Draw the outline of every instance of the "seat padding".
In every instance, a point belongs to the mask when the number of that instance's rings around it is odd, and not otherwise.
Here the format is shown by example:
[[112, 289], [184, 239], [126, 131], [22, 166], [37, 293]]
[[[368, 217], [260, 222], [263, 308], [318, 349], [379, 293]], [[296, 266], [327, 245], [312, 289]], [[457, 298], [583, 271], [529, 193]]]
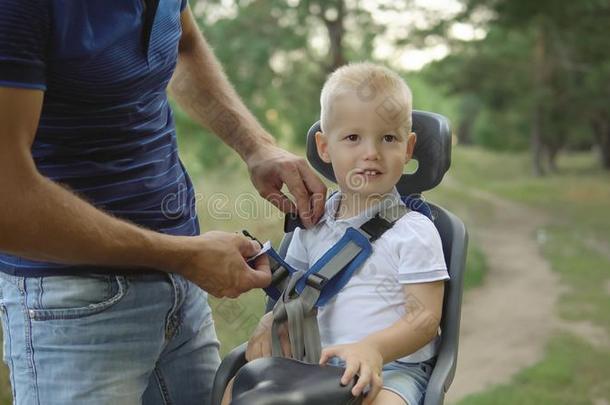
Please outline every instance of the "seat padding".
[[258, 358], [248, 363], [240, 369], [236, 376], [233, 388], [232, 405], [318, 405], [322, 404], [335, 405], [358, 405], [362, 403], [362, 397], [354, 398], [350, 392], [355, 383], [354, 379], [348, 386], [341, 386], [340, 379], [346, 369], [333, 366], [321, 366], [306, 363], [291, 359], [278, 357]]

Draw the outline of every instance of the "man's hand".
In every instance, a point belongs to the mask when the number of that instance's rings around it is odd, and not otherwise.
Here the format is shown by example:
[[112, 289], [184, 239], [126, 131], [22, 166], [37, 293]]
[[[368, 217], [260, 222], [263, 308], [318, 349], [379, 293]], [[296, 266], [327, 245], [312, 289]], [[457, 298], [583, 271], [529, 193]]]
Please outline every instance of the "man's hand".
[[[252, 182], [262, 196], [282, 211], [286, 213], [291, 212], [298, 212], [304, 226], [308, 228], [316, 224], [323, 214], [326, 194], [326, 186], [312, 170], [304, 159], [271, 144], [263, 144], [246, 159]], [[280, 190], [285, 183], [296, 201], [296, 205]]]
[[339, 357], [346, 362], [345, 366], [346, 370], [341, 379], [341, 384], [346, 385], [358, 374], [358, 381], [351, 391], [353, 396], [358, 397], [369, 384], [371, 388], [363, 401], [363, 405], [371, 404], [382, 388], [382, 382], [381, 373], [383, 365], [383, 359], [381, 354], [374, 346], [364, 342], [356, 342], [358, 343], [331, 346], [322, 350], [321, 358], [319, 364], [324, 365], [332, 357]]
[[[251, 361], [257, 358], [264, 357], [270, 357], [272, 354], [272, 333], [273, 313], [269, 312], [262, 317], [248, 342], [246, 353], [246, 357], [247, 361]], [[280, 339], [283, 355], [285, 357], [291, 357], [291, 351], [287, 326], [283, 323], [279, 328]]]
[[268, 286], [271, 280], [271, 273], [268, 259], [266, 255], [262, 255], [255, 260], [253, 269], [245, 261], [261, 249], [258, 243], [238, 234], [216, 231], [210, 231], [199, 236], [193, 237], [181, 237], [181, 242], [186, 248], [188, 252], [174, 266], [173, 271], [184, 276], [212, 295], [219, 298], [225, 297], [234, 298], [253, 288], [262, 288]]

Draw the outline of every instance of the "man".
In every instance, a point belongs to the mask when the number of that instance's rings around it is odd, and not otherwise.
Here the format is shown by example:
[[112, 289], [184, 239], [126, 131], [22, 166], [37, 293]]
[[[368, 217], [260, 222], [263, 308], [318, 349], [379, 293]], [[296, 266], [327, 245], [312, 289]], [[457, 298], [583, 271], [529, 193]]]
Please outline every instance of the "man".
[[[212, 231], [199, 235], [192, 185], [178, 157], [173, 119], [166, 95], [168, 84], [177, 102], [198, 122], [210, 128], [244, 158], [258, 192], [284, 212], [297, 210], [307, 226], [317, 222], [323, 211], [325, 188], [303, 160], [279, 148], [236, 96], [196, 25], [186, 0], [114, 0], [108, 1], [0, 0], [0, 153], [0, 305], [5, 343], [5, 359], [10, 369], [13, 394], [16, 404], [205, 404], [220, 357], [206, 292], [218, 297], [234, 297], [250, 289], [267, 285], [271, 279], [267, 261], [260, 258], [252, 269], [243, 260], [256, 253], [259, 247], [237, 234]], [[285, 183], [297, 201], [295, 206], [280, 190]]]

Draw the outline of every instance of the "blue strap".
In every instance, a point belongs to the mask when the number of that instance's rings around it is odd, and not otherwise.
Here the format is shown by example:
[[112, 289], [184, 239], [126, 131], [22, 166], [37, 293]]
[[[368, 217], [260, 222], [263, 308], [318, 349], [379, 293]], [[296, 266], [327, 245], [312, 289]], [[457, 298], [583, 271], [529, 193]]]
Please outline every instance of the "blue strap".
[[301, 294], [306, 285], [307, 278], [312, 274], [318, 273], [344, 246], [351, 242], [354, 243], [362, 249], [353, 260], [337, 274], [329, 280], [323, 288], [319, 297], [315, 305], [317, 307], [325, 305], [331, 299], [348, 283], [354, 273], [372, 253], [372, 247], [367, 238], [361, 232], [351, 227], [346, 230], [342, 238], [330, 249], [300, 278], [295, 287], [296, 291]]
[[410, 210], [418, 212], [424, 215], [430, 219], [430, 220], [434, 220], [430, 206], [421, 198], [414, 197], [408, 196], [402, 197], [401, 195], [401, 199], [403, 202]]
[[[290, 274], [288, 277], [292, 274], [297, 271], [297, 270], [292, 267], [272, 248], [265, 253], [287, 270]], [[275, 285], [271, 285], [263, 289], [265, 293], [274, 300], [277, 301], [280, 297], [282, 293]]]

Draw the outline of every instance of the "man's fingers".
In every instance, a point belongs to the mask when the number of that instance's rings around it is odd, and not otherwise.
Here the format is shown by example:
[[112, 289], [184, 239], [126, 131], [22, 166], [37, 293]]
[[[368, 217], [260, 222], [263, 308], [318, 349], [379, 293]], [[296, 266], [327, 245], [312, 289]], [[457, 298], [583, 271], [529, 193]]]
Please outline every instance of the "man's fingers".
[[276, 191], [268, 193], [261, 193], [261, 196], [268, 200], [272, 204], [284, 213], [292, 213], [297, 212], [297, 208], [291, 200], [285, 195], [279, 191]]
[[305, 162], [299, 169], [303, 180], [307, 188], [311, 193], [309, 206], [312, 212], [311, 214], [313, 223], [316, 223], [323, 214], [325, 205], [327, 187], [321, 180]]
[[289, 170], [283, 173], [282, 174], [282, 179], [288, 188], [290, 192], [294, 197], [296, 201], [297, 211], [306, 226], [312, 223], [311, 217], [312, 213], [312, 209], [310, 206], [310, 192], [306, 186], [301, 176], [301, 172], [297, 166], [293, 170]]
[[235, 237], [238, 238], [236, 242], [238, 250], [242, 257], [247, 258], [255, 255], [259, 252], [261, 248], [259, 243], [244, 236], [235, 233]]
[[263, 271], [271, 273], [270, 272], [270, 265], [268, 256], [266, 254], [262, 254], [254, 260], [252, 268], [258, 271]]
[[271, 282], [272, 276], [268, 259], [266, 255], [263, 255], [256, 259], [254, 264], [255, 268], [252, 268], [247, 265], [245, 265], [249, 281], [249, 288], [264, 288], [268, 286]]

